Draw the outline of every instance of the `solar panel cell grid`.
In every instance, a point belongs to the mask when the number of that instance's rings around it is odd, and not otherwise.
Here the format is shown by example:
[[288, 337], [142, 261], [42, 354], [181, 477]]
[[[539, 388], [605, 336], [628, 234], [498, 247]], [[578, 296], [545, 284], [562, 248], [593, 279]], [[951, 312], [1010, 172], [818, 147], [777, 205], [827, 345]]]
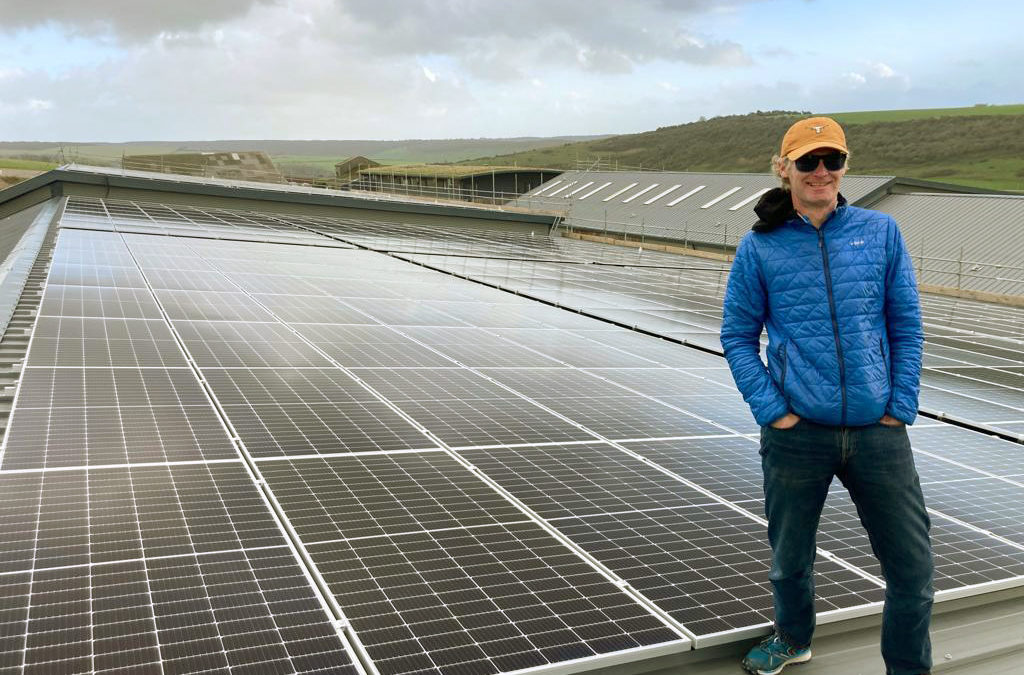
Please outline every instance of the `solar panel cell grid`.
[[[951, 590], [971, 585], [1024, 577], [1024, 549], [1004, 543], [952, 520], [932, 514], [930, 531], [935, 563], [935, 587], [937, 591]], [[823, 512], [818, 535], [818, 546], [880, 578], [882, 573], [873, 552], [866, 533], [861, 526], [855, 507], [844, 491], [834, 491], [829, 496]]]
[[342, 538], [366, 537], [445, 528], [466, 527], [523, 521], [527, 518], [506, 499], [444, 452], [425, 452], [384, 455], [357, 455], [319, 459], [261, 462], [260, 469], [303, 541], [309, 544]]
[[232, 292], [238, 290], [223, 275], [217, 272], [209, 272], [201, 270], [178, 270], [157, 268], [153, 269], [147, 268], [146, 273], [146, 278], [153, 289], [209, 291]]
[[143, 406], [125, 408], [105, 407], [16, 409], [11, 418], [1, 469], [30, 469], [132, 463], [187, 461], [210, 459], [235, 459], [237, 454], [217, 414], [208, 406], [165, 406], [158, 408]]
[[363, 539], [309, 546], [311, 554], [379, 670], [385, 675], [416, 672], [453, 674], [502, 672], [675, 640], [678, 636], [535, 524], [524, 523]]
[[546, 398], [579, 397], [591, 399], [609, 397], [613, 398], [631, 395], [627, 389], [589, 374], [585, 371], [571, 368], [559, 368], [527, 369], [480, 369], [480, 372], [496, 380], [529, 398]]
[[[433, 303], [428, 301], [350, 298], [345, 300], [346, 304], [370, 316], [380, 323], [391, 325], [466, 326], [467, 323], [454, 316], [448, 311], [453, 303]], [[466, 303], [476, 308], [478, 303]]]
[[581, 444], [535, 447], [459, 450], [460, 455], [543, 518], [582, 516], [631, 510], [655, 509], [715, 503], [713, 499], [616, 448], [606, 444]]
[[511, 343], [499, 346], [489, 345], [456, 344], [434, 345], [436, 350], [470, 368], [491, 367], [509, 367], [514, 368], [556, 366], [558, 362], [546, 356]]
[[685, 412], [668, 406], [660, 402], [639, 396], [602, 397], [598, 398], [560, 396], [556, 398], [535, 398], [537, 402], [566, 417], [605, 438], [612, 440], [709, 435], [721, 435], [730, 431], [711, 423], [701, 420]]
[[[558, 529], [699, 636], [770, 622], [772, 617], [771, 591], [766, 583], [770, 556], [763, 526], [726, 506], [706, 506], [553, 520]], [[880, 600], [883, 592], [876, 584], [828, 561], [819, 561], [816, 567], [818, 611], [854, 606]]]
[[940, 512], [1024, 546], [1024, 486], [994, 478], [979, 478], [945, 483], [933, 483], [923, 486], [928, 506]]
[[225, 275], [228, 280], [246, 292], [266, 294], [297, 295], [322, 295], [326, 294], [311, 279], [302, 279], [291, 276], [264, 274], [243, 274], [236, 273]]
[[[449, 400], [472, 401], [486, 399], [514, 399], [519, 398], [517, 394], [489, 381], [483, 377], [465, 369], [450, 367], [451, 368], [385, 369], [358, 369], [358, 377], [364, 381], [391, 401], [425, 401]], [[454, 362], [449, 362], [449, 366], [454, 366]]]
[[633, 442], [623, 444], [626, 448], [706, 489], [725, 499], [735, 502], [763, 499], [763, 480], [758, 453], [758, 443], [746, 437], [730, 437]]
[[384, 404], [374, 401], [354, 401], [347, 403], [306, 403], [294, 405], [262, 404], [225, 406], [225, 414], [249, 453], [255, 457], [275, 457], [308, 454], [322, 454], [385, 450], [416, 449], [434, 447], [435, 443]]
[[387, 327], [376, 325], [346, 326], [338, 325], [293, 323], [293, 327], [304, 337], [326, 353], [332, 359], [344, 367], [386, 367], [390, 368], [405, 367], [452, 367], [452, 361], [409, 339]]
[[104, 286], [130, 288], [145, 288], [145, 281], [136, 266], [117, 267], [109, 265], [97, 265], [66, 262], [55, 262], [51, 264], [48, 278], [50, 283], [56, 284], [86, 286]]
[[111, 562], [139, 558], [215, 552], [250, 547], [281, 546], [285, 543], [251, 479], [239, 463], [225, 463], [28, 473], [0, 475], [0, 489], [6, 497], [0, 505], [0, 530], [5, 544], [0, 557], [0, 572]]
[[17, 403], [20, 409], [36, 408], [118, 406], [122, 408], [137, 406], [207, 406], [208, 401], [192, 371], [186, 368], [56, 368], [35, 367], [24, 370]]
[[451, 399], [414, 401], [402, 400], [394, 402], [404, 412], [451, 447], [463, 447], [484, 445], [531, 444], [595, 439], [594, 435], [579, 428], [576, 424], [565, 421], [528, 401], [516, 398], [463, 400]]
[[76, 316], [110, 318], [134, 318], [157, 319], [162, 318], [157, 306], [148, 290], [140, 288], [120, 288], [48, 284], [38, 314], [46, 316]]
[[281, 405], [298, 404], [337, 403], [344, 405], [356, 404], [360, 402], [377, 402], [376, 397], [339, 369], [323, 368], [274, 368], [247, 369], [237, 368], [227, 369], [205, 368], [203, 373], [216, 395], [219, 402], [226, 406], [276, 403]]
[[264, 305], [280, 319], [287, 322], [353, 324], [378, 324], [376, 320], [346, 305], [340, 300], [325, 296], [287, 296], [260, 294], [253, 296], [255, 300]]
[[322, 367], [331, 365], [329, 360], [320, 354], [299, 336], [278, 323], [257, 323], [214, 321], [181, 321], [173, 321], [189, 353], [200, 367]]
[[170, 368], [185, 367], [187, 363], [173, 336], [163, 321], [61, 317], [39, 317], [34, 331], [32, 349], [27, 360], [27, 366], [96, 367], [161, 367]]
[[336, 673], [356, 675], [357, 671], [286, 547], [256, 551], [54, 569], [19, 575], [5, 585], [7, 610], [0, 619], [0, 627], [7, 638], [0, 642], [0, 663], [11, 663], [18, 672], [108, 672], [165, 673], [253, 671], [257, 672]]
[[157, 290], [155, 294], [171, 320], [209, 320], [255, 322], [273, 322], [273, 317], [256, 302], [244, 293], [208, 292]]

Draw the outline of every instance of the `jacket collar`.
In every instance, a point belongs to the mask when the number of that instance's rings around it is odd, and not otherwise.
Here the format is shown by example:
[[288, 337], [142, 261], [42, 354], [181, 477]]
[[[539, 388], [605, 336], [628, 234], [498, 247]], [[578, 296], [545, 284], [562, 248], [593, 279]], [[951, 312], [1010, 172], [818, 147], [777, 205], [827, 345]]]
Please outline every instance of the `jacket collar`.
[[[793, 219], [799, 219], [799, 216], [793, 207], [790, 192], [781, 188], [773, 188], [764, 194], [753, 209], [760, 220], [751, 228], [756, 232], [768, 232]], [[836, 211], [845, 206], [848, 200], [839, 192]]]

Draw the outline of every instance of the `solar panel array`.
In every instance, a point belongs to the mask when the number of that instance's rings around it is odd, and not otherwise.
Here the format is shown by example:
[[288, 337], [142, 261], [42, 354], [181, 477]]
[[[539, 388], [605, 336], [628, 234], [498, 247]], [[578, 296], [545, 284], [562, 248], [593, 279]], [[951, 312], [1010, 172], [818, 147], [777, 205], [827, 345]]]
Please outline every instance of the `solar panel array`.
[[[181, 237], [181, 221], [162, 218], [183, 208], [76, 199], [69, 201], [0, 459], [2, 623], [0, 665], [15, 671], [214, 671], [486, 674], [547, 666], [580, 669], [645, 658], [762, 633], [772, 619], [756, 430], [719, 357], [313, 234], [314, 226], [363, 244], [400, 235], [404, 247], [427, 236], [418, 228], [195, 209], [184, 211], [196, 225]], [[934, 421], [910, 431], [932, 516], [940, 599], [1024, 583], [1024, 541], [1016, 444]], [[821, 621], [877, 611], [884, 585], [852, 505], [836, 494], [823, 515], [817, 590]], [[472, 232], [453, 235], [464, 254], [503, 242], [527, 251], [537, 239], [550, 279], [600, 267], [576, 265], [590, 247], [545, 238]], [[623, 251], [608, 256], [643, 300], [656, 303], [688, 287], [683, 271], [621, 268]], [[262, 224], [249, 238], [202, 234], [222, 221]], [[687, 290], [683, 300], [713, 327], [712, 310]], [[579, 281], [571, 289], [594, 299], [604, 290]], [[665, 274], [678, 280], [661, 291], [654, 280]], [[445, 256], [454, 267], [477, 264]]]
[[[570, 266], [554, 261], [499, 261], [424, 254], [407, 256], [416, 261], [595, 316], [718, 352], [722, 297], [727, 276], [725, 268], [717, 271], [620, 266]], [[1024, 309], [933, 295], [922, 296], [926, 340], [920, 404], [922, 410], [939, 417], [947, 417], [1024, 441], [1024, 343]]]

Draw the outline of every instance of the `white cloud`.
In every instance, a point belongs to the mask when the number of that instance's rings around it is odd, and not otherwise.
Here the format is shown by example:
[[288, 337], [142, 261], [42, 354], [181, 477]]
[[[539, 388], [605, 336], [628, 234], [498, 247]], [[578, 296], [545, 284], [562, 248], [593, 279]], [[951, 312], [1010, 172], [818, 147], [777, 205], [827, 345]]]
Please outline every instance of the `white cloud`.
[[56, 24], [74, 35], [111, 35], [124, 42], [144, 41], [162, 33], [187, 32], [244, 16], [255, 6], [276, 2], [278, 0], [175, 0], [171, 2], [108, 0], [49, 0], [42, 2], [35, 0], [0, 0], [0, 14], [4, 19], [0, 27], [0, 33], [47, 24]]
[[[118, 140], [229, 138], [393, 138], [631, 132], [713, 116], [762, 109], [840, 110], [895, 107], [925, 90], [929, 101], [955, 105], [954, 90], [969, 104], [976, 101], [1011, 102], [1021, 89], [1020, 70], [993, 66], [985, 50], [971, 49], [977, 68], [955, 67], [964, 54], [929, 55], [927, 67], [915, 62], [919, 47], [880, 41], [869, 60], [855, 40], [848, 46], [817, 35], [781, 49], [772, 36], [807, 8], [795, 10], [744, 0], [633, 0], [519, 0], [510, 4], [481, 0], [434, 0], [414, 4], [406, 0], [181, 0], [165, 3], [112, 0], [0, 0], [0, 128], [5, 139]], [[1008, 65], [1018, 61], [1004, 39], [995, 50]]]
[[850, 84], [856, 87], [866, 84], [867, 80], [865, 76], [855, 72], [850, 72], [843, 75], [843, 79]]
[[850, 88], [859, 89], [871, 89], [875, 94], [888, 91], [893, 92], [904, 91], [910, 88], [910, 78], [898, 72], [888, 64], [881, 62], [868, 62], [863, 64], [860, 72], [847, 72], [841, 78]]
[[897, 76], [895, 71], [885, 63], [877, 62], [870, 64], [869, 67], [872, 73], [881, 78], [887, 79], [892, 78]]

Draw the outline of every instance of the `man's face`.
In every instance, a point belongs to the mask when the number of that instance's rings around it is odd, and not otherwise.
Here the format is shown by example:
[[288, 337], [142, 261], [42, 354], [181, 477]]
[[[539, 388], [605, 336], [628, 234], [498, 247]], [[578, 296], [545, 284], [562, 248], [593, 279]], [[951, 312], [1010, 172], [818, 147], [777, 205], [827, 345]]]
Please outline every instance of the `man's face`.
[[[806, 212], [835, 207], [837, 203], [840, 181], [846, 170], [845, 165], [837, 171], [830, 171], [824, 166], [824, 162], [819, 160], [813, 170], [806, 172], [800, 171], [794, 161], [790, 161], [785, 169], [789, 182], [794, 206], [798, 212]], [[821, 157], [836, 153], [836, 149], [822, 148], [807, 153], [812, 156]]]

